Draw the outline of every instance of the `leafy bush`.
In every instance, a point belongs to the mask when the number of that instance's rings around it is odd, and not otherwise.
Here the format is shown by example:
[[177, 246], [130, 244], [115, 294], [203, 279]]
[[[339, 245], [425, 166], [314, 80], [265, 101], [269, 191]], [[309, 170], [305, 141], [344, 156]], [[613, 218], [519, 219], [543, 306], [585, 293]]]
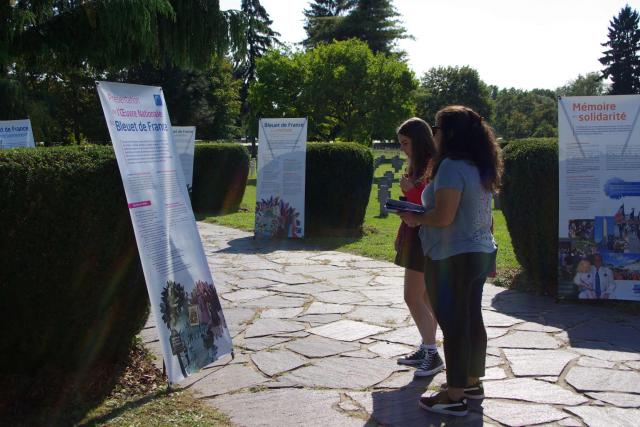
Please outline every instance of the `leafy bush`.
[[309, 143], [307, 147], [306, 167], [305, 222], [306, 234], [311, 235], [324, 233], [328, 231], [334, 233], [359, 231], [363, 224], [372, 184], [373, 172], [373, 157], [370, 150], [358, 144], [352, 143]]
[[71, 382], [88, 381], [92, 369], [96, 366], [121, 362], [127, 356], [133, 338], [143, 325], [148, 312], [148, 298], [122, 184], [113, 150], [109, 147], [62, 148], [6, 150], [0, 152], [0, 277], [0, 313], [3, 332], [0, 348], [3, 359], [0, 369], [0, 375], [29, 375], [37, 383], [44, 372], [64, 373]]
[[555, 294], [557, 285], [558, 206], [558, 146], [556, 140], [551, 138], [542, 138], [510, 141], [503, 152], [505, 169], [502, 190], [502, 207], [511, 237], [516, 258], [533, 280], [546, 292]]
[[237, 210], [243, 198], [249, 171], [249, 155], [248, 150], [239, 144], [219, 143], [197, 143], [195, 148], [194, 159], [192, 200], [192, 205], [195, 212], [204, 213], [224, 213], [233, 212]]

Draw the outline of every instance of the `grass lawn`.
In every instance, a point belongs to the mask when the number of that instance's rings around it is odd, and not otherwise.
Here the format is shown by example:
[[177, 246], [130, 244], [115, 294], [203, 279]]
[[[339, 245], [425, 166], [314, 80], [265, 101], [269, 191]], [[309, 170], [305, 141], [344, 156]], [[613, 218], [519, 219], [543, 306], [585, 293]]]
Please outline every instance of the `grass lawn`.
[[[356, 254], [387, 261], [393, 261], [395, 254], [393, 245], [400, 220], [398, 216], [390, 214], [385, 218], [380, 217], [379, 204], [376, 199], [377, 195], [377, 185], [373, 184], [363, 229], [363, 235], [359, 237], [324, 237], [304, 238], [305, 246], [329, 249]], [[254, 211], [256, 195], [256, 179], [253, 175], [249, 180], [239, 212], [225, 215], [211, 216], [198, 216], [199, 220], [237, 228], [247, 231], [253, 231], [254, 223]], [[494, 234], [499, 246], [497, 265], [499, 273], [516, 270], [520, 267], [515, 257], [503, 214], [500, 210], [494, 210]], [[391, 197], [397, 199], [400, 194], [400, 189], [397, 179], [401, 173], [396, 173], [396, 179], [391, 190]], [[389, 170], [394, 171], [390, 164], [383, 164], [376, 169], [374, 176], [379, 177]], [[393, 152], [384, 152], [387, 159], [397, 153]], [[375, 152], [376, 158], [383, 152]]]

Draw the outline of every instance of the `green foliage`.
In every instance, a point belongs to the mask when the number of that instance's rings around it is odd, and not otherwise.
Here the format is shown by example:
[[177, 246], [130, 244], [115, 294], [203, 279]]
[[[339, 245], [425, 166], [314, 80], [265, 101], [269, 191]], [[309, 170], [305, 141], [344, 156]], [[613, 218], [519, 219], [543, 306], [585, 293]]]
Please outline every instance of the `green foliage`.
[[308, 37], [302, 43], [307, 47], [315, 47], [322, 43], [328, 43], [356, 38], [366, 43], [374, 53], [394, 54], [397, 40], [409, 38], [405, 29], [397, 18], [399, 15], [390, 0], [316, 0], [310, 4], [310, 8], [304, 12], [306, 18], [305, 27]]
[[591, 72], [584, 75], [580, 75], [575, 79], [570, 81], [565, 85], [556, 90], [557, 95], [562, 96], [598, 96], [606, 94], [606, 86], [599, 72]]
[[252, 128], [255, 136], [258, 117], [308, 117], [308, 139], [323, 141], [332, 140], [355, 141], [369, 146], [373, 138], [392, 138], [395, 134], [395, 127], [405, 118], [414, 114], [410, 95], [416, 86], [413, 74], [404, 62], [379, 54], [373, 54], [365, 43], [354, 40], [321, 45], [304, 53], [270, 52], [258, 61], [258, 80], [250, 89], [249, 101], [252, 106]]
[[200, 143], [195, 145], [193, 178], [192, 203], [194, 212], [203, 213], [220, 213], [237, 211], [244, 194], [249, 170], [249, 154], [246, 148], [238, 144]]
[[63, 373], [66, 380], [80, 384], [92, 382], [91, 368], [122, 361], [126, 358], [133, 338], [143, 325], [147, 314], [148, 299], [133, 231], [120, 176], [113, 151], [110, 147], [66, 148], [7, 150], [0, 152], [0, 309], [3, 332], [0, 348], [3, 359], [0, 376], [27, 374], [38, 387], [50, 379], [42, 378], [43, 373]]
[[305, 228], [307, 236], [321, 235], [326, 233], [359, 232], [363, 224], [372, 184], [373, 172], [373, 157], [370, 151], [361, 145], [350, 143], [312, 143], [307, 145], [306, 169], [305, 210]]
[[541, 290], [550, 293], [555, 293], [557, 284], [558, 200], [558, 146], [555, 138], [531, 139], [511, 141], [504, 150], [504, 171], [502, 191], [502, 208], [511, 237], [516, 259], [539, 286]]
[[[34, 66], [49, 64], [55, 69], [60, 70], [70, 66], [75, 67], [81, 64], [88, 64], [99, 69], [115, 69], [145, 62], [168, 63], [185, 67], [204, 67], [210, 63], [212, 56], [221, 56], [229, 49], [243, 43], [241, 18], [238, 12], [220, 10], [218, 0], [119, 0], [73, 1], [43, 0], [35, 2], [20, 1], [9, 11], [3, 44], [7, 46], [6, 60], [0, 63], [0, 70], [15, 61], [23, 61]], [[5, 16], [7, 2], [3, 2], [0, 13]]]
[[511, 88], [498, 91], [495, 101], [495, 118], [493, 122], [494, 129], [498, 135], [506, 139], [516, 139], [534, 137], [551, 137], [557, 135], [557, 102], [555, 92], [548, 90], [536, 89], [529, 91]]
[[162, 87], [170, 117], [173, 125], [195, 125], [197, 138], [203, 140], [210, 140], [226, 138], [240, 135], [236, 122], [240, 110], [239, 88], [241, 83], [233, 78], [231, 63], [226, 59], [221, 59], [213, 62], [210, 67], [205, 70], [187, 70], [170, 66], [159, 68], [148, 63], [117, 75], [114, 80]]
[[481, 80], [477, 71], [470, 67], [465, 66], [461, 67], [439, 67], [428, 70], [422, 77], [417, 95], [417, 105], [418, 115], [429, 123], [433, 123], [436, 114], [442, 107], [455, 104], [464, 105], [471, 108], [487, 119], [492, 116], [493, 108], [491, 100], [489, 87]]
[[608, 41], [601, 44], [608, 49], [603, 52], [604, 56], [600, 59], [600, 63], [605, 66], [602, 72], [604, 78], [611, 78], [612, 82], [609, 93], [613, 95], [640, 93], [640, 57], [637, 53], [640, 49], [640, 30], [639, 26], [640, 16], [636, 10], [627, 5], [610, 22]]
[[246, 41], [246, 48], [241, 50], [235, 55], [234, 62], [234, 75], [242, 80], [242, 85], [240, 91], [240, 97], [242, 105], [242, 109], [243, 121], [250, 110], [247, 101], [249, 84], [255, 81], [256, 65], [256, 60], [261, 57], [271, 48], [280, 44], [278, 37], [280, 34], [272, 30], [271, 26], [273, 22], [270, 18], [265, 8], [261, 5], [259, 0], [242, 0], [241, 5], [241, 9], [246, 28], [244, 33], [244, 37]]

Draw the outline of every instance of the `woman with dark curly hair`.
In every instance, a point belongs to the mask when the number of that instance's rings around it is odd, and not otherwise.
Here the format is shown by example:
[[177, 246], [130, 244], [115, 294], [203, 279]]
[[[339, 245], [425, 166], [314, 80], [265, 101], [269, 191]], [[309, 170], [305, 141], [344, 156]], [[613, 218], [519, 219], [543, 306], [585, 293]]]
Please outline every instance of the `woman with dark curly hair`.
[[422, 225], [420, 233], [425, 260], [425, 285], [438, 322], [443, 332], [447, 382], [437, 394], [421, 397], [419, 405], [428, 411], [461, 416], [467, 414], [467, 398], [484, 399], [484, 393], [480, 378], [484, 375], [487, 340], [481, 309], [483, 285], [495, 262], [497, 247], [491, 231], [492, 219], [492, 195], [499, 189], [502, 167], [499, 150], [492, 130], [480, 115], [466, 106], [447, 106], [436, 114], [435, 138], [438, 154], [431, 181], [422, 193], [422, 202], [426, 209], [424, 214], [401, 213], [403, 221], [413, 227]]

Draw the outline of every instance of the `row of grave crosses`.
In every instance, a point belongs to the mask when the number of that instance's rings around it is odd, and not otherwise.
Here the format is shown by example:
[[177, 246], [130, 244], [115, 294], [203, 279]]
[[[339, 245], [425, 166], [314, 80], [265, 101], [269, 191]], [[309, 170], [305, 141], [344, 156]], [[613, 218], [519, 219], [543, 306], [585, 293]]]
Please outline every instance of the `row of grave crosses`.
[[[382, 218], [388, 217], [388, 213], [384, 205], [391, 196], [390, 190], [392, 186], [395, 176], [394, 172], [386, 171], [382, 177], [374, 178], [374, 181], [378, 186], [377, 198], [380, 206], [380, 212], [379, 216]], [[395, 171], [395, 173], [399, 172], [402, 168], [404, 160], [397, 155], [389, 159], [388, 159], [383, 155], [375, 159], [374, 164], [374, 170], [382, 164], [390, 163]]]

